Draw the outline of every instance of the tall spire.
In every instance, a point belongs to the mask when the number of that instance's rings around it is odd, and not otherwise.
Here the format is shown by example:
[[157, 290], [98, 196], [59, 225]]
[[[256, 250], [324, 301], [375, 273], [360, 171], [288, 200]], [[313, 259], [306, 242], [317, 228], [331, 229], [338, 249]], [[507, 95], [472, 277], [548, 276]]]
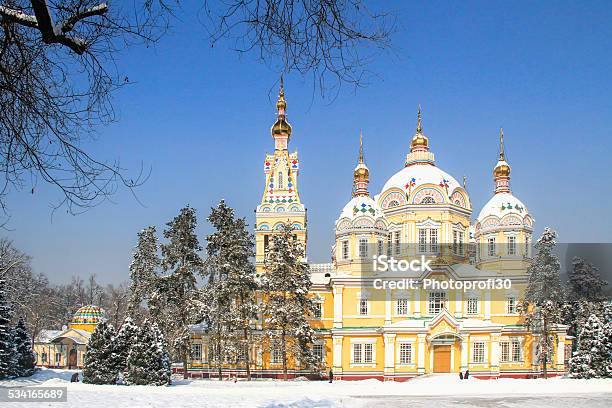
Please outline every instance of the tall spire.
[[369, 183], [369, 170], [364, 161], [363, 146], [363, 135], [361, 129], [360, 131], [359, 140], [360, 144], [359, 149], [359, 156], [358, 163], [354, 171], [353, 196], [370, 196], [367, 188]]
[[418, 133], [422, 133], [421, 114], [421, 106], [419, 103], [418, 107], [417, 118], [417, 123], [416, 132]]
[[292, 132], [292, 126], [287, 122], [286, 113], [287, 103], [285, 99], [284, 84], [283, 76], [281, 76], [280, 81], [279, 96], [276, 104], [277, 110], [277, 119], [271, 129], [272, 136], [275, 140], [275, 150], [287, 150], [288, 142]]
[[499, 158], [502, 162], [503, 161], [505, 160], [504, 149], [504, 139], [503, 128], [500, 128], [500, 132], [499, 139], [500, 151]]
[[421, 105], [419, 103], [417, 113], [417, 120], [416, 131], [411, 140], [410, 147], [410, 151], [406, 157], [405, 166], [408, 166], [416, 164], [425, 164], [434, 165], [434, 157], [433, 153], [429, 152], [429, 144], [428, 137], [423, 133]]
[[504, 145], [504, 139], [503, 128], [500, 128], [499, 137], [499, 159], [493, 171], [493, 173], [495, 184], [495, 193], [511, 193], [509, 179], [510, 181], [510, 165], [506, 162], [505, 158]]

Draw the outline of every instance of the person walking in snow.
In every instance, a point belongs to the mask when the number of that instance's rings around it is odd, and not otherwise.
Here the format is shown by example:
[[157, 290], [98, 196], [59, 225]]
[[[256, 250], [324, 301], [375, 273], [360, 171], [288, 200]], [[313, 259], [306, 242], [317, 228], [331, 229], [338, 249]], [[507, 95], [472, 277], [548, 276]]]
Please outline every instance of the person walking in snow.
[[331, 368], [330, 367], [329, 374], [329, 383], [332, 383], [333, 381], [333, 372]]

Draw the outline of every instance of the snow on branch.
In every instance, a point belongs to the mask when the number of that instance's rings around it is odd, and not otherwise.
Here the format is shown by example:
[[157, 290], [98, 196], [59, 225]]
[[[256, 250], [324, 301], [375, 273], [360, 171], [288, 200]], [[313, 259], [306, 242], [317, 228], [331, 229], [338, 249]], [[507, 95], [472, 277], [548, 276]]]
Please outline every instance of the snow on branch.
[[12, 9], [4, 6], [0, 5], [0, 15], [6, 19], [28, 27], [38, 28], [38, 24], [37, 20], [35, 16], [26, 14], [21, 11]]
[[63, 33], [71, 31], [76, 23], [81, 20], [92, 16], [101, 15], [105, 14], [108, 10], [108, 7], [106, 3], [102, 3], [100, 4], [86, 9], [82, 11], [76, 13], [71, 16], [63, 22], [60, 26]]

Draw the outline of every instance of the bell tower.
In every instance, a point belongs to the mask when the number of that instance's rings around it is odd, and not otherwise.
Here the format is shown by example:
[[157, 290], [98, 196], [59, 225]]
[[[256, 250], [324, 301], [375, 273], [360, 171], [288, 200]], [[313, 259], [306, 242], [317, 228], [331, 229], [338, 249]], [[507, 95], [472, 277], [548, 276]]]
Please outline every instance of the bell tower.
[[299, 162], [297, 150], [289, 154], [288, 146], [293, 129], [287, 120], [286, 110], [287, 108], [282, 77], [281, 81], [278, 100], [276, 104], [277, 110], [277, 118], [271, 129], [271, 135], [274, 140], [274, 153], [266, 153], [264, 164], [264, 172], [265, 184], [262, 199], [256, 210], [255, 236], [256, 240], [256, 267], [258, 272], [262, 272], [264, 268], [264, 261], [271, 242], [271, 236], [281, 224], [289, 222], [294, 226], [294, 235], [306, 249], [307, 237], [307, 211], [301, 201], [298, 188]]

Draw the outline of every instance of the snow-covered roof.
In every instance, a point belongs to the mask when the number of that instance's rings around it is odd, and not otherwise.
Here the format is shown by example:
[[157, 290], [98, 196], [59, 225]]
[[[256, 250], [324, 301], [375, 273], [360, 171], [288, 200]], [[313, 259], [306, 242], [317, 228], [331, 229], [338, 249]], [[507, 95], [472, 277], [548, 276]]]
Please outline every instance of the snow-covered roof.
[[63, 332], [63, 330], [54, 330], [44, 329], [40, 331], [40, 332], [36, 337], [35, 341], [38, 343], [48, 343], [53, 339]]
[[504, 192], [495, 194], [485, 205], [480, 212], [477, 218], [478, 223], [482, 221], [489, 216], [495, 216], [501, 219], [505, 216], [511, 214], [517, 215], [522, 220], [525, 216], [529, 214], [528, 210], [524, 203], [510, 193]]
[[382, 216], [382, 211], [378, 205], [371, 197], [367, 196], [356, 196], [351, 199], [344, 207], [340, 215], [339, 220], [343, 218], [348, 218], [353, 219], [363, 215], [367, 215], [372, 217], [377, 218]]
[[448, 186], [448, 191], [449, 195], [460, 186], [456, 179], [444, 171], [434, 165], [424, 164], [419, 165], [412, 165], [405, 167], [388, 179], [381, 191], [383, 193], [392, 188], [397, 188], [407, 192], [407, 187], [412, 182], [412, 191], [420, 186], [426, 184], [440, 185], [445, 182]]

